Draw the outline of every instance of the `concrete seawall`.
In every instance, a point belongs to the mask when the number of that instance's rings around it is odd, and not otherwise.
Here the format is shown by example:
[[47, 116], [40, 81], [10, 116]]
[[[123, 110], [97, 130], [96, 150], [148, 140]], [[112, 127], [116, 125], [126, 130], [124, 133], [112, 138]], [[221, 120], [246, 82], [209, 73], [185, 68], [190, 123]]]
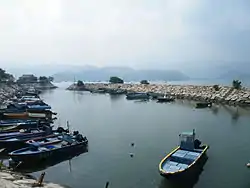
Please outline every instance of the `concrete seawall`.
[[150, 92], [170, 95], [178, 99], [185, 99], [199, 101], [206, 101], [210, 102], [226, 104], [233, 105], [250, 106], [250, 89], [246, 88], [243, 88], [239, 90], [233, 89], [232, 87], [224, 86], [219, 86], [218, 91], [215, 90], [213, 86], [207, 86], [185, 85], [179, 85], [157, 84], [151, 84], [147, 85], [137, 84], [110, 84], [96, 83], [94, 84], [85, 84], [85, 89], [90, 90], [95, 90], [99, 88], [111, 89], [115, 90], [117, 89], [121, 89], [125, 90], [129, 92]]

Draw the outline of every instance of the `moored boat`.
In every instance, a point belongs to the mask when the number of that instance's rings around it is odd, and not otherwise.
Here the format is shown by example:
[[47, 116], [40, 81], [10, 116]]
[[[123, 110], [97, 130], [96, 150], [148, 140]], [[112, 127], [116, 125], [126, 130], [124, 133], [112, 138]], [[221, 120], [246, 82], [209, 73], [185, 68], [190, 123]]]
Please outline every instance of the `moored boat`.
[[61, 142], [53, 144], [39, 145], [33, 143], [28, 147], [17, 150], [14, 151], [9, 153], [9, 155], [13, 161], [18, 162], [27, 162], [45, 160], [49, 158], [61, 156], [74, 151], [83, 147], [86, 147], [88, 143], [87, 139], [80, 134], [78, 134], [73, 137], [69, 135], [65, 135], [61, 138], [62, 140]]
[[158, 103], [171, 102], [173, 102], [175, 99], [172, 97], [170, 97], [165, 95], [162, 97], [158, 97], [157, 100]]
[[186, 174], [198, 165], [202, 159], [202, 158], [206, 156], [206, 152], [208, 148], [208, 145], [202, 145], [201, 147], [201, 142], [197, 139], [195, 139], [195, 133], [193, 129], [193, 132], [186, 132], [182, 133], [179, 135], [180, 139], [180, 145], [166, 156], [162, 160], [159, 165], [159, 171], [162, 176], [167, 177], [177, 176], [181, 175]]
[[208, 106], [208, 108], [212, 107], [212, 103], [210, 102], [199, 102], [201, 103], [196, 103], [196, 108], [207, 108]]
[[147, 94], [149, 93], [140, 92], [136, 92], [134, 93], [130, 93], [126, 94], [126, 99], [129, 100], [137, 100], [144, 99], [148, 99], [151, 97]]

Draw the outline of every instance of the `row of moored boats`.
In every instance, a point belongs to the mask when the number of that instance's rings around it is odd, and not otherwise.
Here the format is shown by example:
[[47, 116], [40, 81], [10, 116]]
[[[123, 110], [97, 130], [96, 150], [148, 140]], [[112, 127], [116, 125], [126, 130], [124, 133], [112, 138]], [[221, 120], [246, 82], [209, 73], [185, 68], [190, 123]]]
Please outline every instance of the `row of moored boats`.
[[[175, 101], [175, 97], [171, 96], [171, 95], [166, 93], [166, 94], [150, 92], [129, 92], [125, 90], [121, 89], [116, 89], [98, 88], [100, 89], [90, 90], [91, 93], [108, 93], [111, 95], [126, 95], [126, 99], [129, 100], [138, 100], [142, 101], [155, 100], [159, 103], [164, 103], [173, 102]], [[212, 107], [212, 103], [210, 102], [197, 102], [195, 107], [198, 108], [208, 108]]]
[[0, 109], [0, 141], [1, 155], [9, 158], [9, 164], [13, 167], [23, 166], [20, 164], [25, 164], [40, 161], [44, 161], [63, 156], [72, 155], [74, 153], [78, 153], [82, 151], [86, 151], [86, 147], [88, 146], [88, 140], [77, 131], [70, 131], [68, 121], [66, 129], [62, 127], [54, 128], [53, 125], [56, 113], [52, 112], [50, 106], [43, 101], [35, 91], [34, 92], [28, 91], [17, 95], [16, 97], [8, 101], [5, 107]]

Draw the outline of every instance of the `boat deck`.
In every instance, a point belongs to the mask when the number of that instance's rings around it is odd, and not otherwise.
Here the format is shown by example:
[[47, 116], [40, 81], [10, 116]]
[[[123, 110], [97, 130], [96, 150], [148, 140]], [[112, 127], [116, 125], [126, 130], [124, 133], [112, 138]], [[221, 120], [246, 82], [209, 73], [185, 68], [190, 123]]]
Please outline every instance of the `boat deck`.
[[165, 172], [169, 173], [173, 173], [179, 171], [187, 169], [189, 165], [193, 163], [201, 154], [202, 150], [189, 151], [180, 149], [175, 152], [162, 164], [162, 168]]
[[30, 154], [34, 154], [38, 153], [45, 152], [60, 148], [62, 147], [62, 144], [57, 143], [59, 144], [47, 145], [43, 146], [31, 149], [32, 148], [26, 148], [14, 151], [15, 152], [11, 152], [12, 154], [19, 155]]

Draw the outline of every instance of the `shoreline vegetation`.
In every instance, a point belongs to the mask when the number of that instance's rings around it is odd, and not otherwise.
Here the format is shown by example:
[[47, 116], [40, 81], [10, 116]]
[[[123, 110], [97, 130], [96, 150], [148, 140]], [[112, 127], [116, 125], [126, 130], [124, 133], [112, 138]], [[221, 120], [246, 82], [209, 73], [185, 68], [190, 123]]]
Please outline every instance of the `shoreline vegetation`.
[[151, 94], [158, 94], [170, 96], [176, 99], [183, 99], [204, 102], [208, 102], [227, 105], [240, 106], [250, 106], [250, 89], [248, 88], [241, 87], [241, 82], [237, 80], [233, 80], [233, 86], [211, 85], [204, 86], [196, 85], [180, 85], [158, 84], [151, 84], [148, 82], [144, 81], [140, 84], [128, 84], [124, 83], [120, 84], [114, 83], [85, 83], [84, 85], [82, 81], [80, 85], [75, 83], [68, 87], [67, 90], [90, 91], [96, 91], [101, 90], [107, 93], [123, 90], [125, 94], [132, 92], [141, 92]]

